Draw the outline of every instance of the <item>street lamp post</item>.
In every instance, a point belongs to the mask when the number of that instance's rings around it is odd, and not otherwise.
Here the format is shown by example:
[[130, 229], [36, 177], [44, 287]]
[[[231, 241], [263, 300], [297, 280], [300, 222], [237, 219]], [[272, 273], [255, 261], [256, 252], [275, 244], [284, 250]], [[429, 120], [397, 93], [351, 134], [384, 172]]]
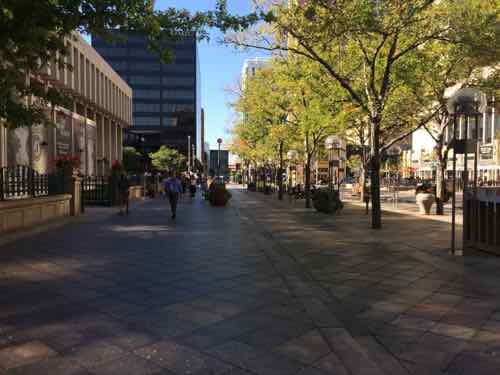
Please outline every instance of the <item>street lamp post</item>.
[[393, 204], [396, 208], [397, 207], [398, 203], [398, 194], [399, 172], [399, 160], [401, 153], [402, 152], [400, 147], [396, 146], [394, 146], [387, 150], [387, 155], [393, 158], [394, 158], [396, 167], [396, 174], [394, 179], [393, 192]]
[[[478, 123], [479, 117], [486, 109], [487, 104], [485, 95], [477, 89], [469, 88], [462, 88], [455, 93], [449, 100], [447, 104], [448, 113], [453, 116], [453, 132], [452, 143], [453, 147], [452, 198], [452, 224], [451, 253], [455, 254], [456, 248], [456, 154], [464, 154], [463, 170], [464, 168], [463, 189], [463, 200], [462, 204], [463, 216], [463, 247], [468, 237], [469, 228], [471, 231], [471, 237], [475, 235], [478, 221], [477, 212], [475, 201], [477, 194], [477, 171]], [[467, 198], [469, 193], [468, 184], [468, 172], [467, 168], [469, 151], [474, 151], [474, 177], [472, 195], [473, 205], [472, 209], [474, 214], [470, 216]], [[469, 140], [469, 119], [473, 115], [475, 119], [475, 138]], [[457, 124], [461, 117], [464, 121], [464, 137], [461, 139], [457, 139]], [[468, 226], [474, 224], [474, 230]]]
[[217, 169], [217, 178], [221, 177], [220, 176], [220, 155], [222, 139], [220, 138], [217, 139], [218, 147], [218, 152]]
[[[333, 175], [334, 161], [333, 156], [334, 150], [340, 150], [339, 143], [339, 138], [335, 135], [329, 135], [325, 140], [325, 147], [328, 151], [329, 167], [329, 187], [330, 191], [333, 191]], [[340, 151], [338, 151], [339, 153], [339, 159], [340, 157]]]
[[188, 172], [191, 172], [191, 137], [192, 136], [188, 135]]

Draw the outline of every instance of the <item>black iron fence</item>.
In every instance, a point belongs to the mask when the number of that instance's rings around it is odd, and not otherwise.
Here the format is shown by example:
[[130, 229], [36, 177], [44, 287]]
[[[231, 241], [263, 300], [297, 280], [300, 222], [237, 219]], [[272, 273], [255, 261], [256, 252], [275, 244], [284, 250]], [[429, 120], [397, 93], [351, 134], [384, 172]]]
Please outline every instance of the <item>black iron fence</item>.
[[41, 174], [29, 166], [18, 165], [13, 167], [6, 167], [0, 168], [0, 201], [6, 200], [25, 199], [47, 196], [55, 194], [59, 194], [63, 192], [63, 176], [59, 175]]
[[110, 177], [106, 176], [84, 176], [82, 179], [82, 202], [86, 205], [96, 205], [109, 206], [113, 204], [114, 190], [112, 182]]

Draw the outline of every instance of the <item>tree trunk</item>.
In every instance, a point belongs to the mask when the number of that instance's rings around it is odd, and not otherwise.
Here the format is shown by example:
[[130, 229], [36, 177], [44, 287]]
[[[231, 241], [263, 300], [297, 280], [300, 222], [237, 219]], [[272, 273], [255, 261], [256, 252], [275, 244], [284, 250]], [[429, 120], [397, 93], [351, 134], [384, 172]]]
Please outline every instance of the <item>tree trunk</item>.
[[363, 163], [360, 168], [361, 170], [359, 183], [360, 187], [360, 201], [363, 202], [364, 202], [365, 197], [366, 177], [367, 169], [365, 165]]
[[446, 163], [445, 159], [440, 155], [438, 159], [438, 164], [436, 174], [436, 215], [444, 215], [444, 203], [446, 192], [445, 176], [446, 170]]
[[280, 158], [278, 172], [278, 198], [279, 200], [283, 200], [283, 142], [280, 142], [279, 147], [279, 156]]
[[304, 188], [305, 198], [305, 207], [309, 209], [311, 205], [310, 200], [311, 202], [310, 189], [310, 169], [311, 159], [309, 155], [307, 155], [307, 159], [305, 165], [305, 184]]
[[371, 175], [371, 188], [372, 210], [372, 229], [381, 229], [382, 226], [381, 217], [380, 183], [380, 118], [374, 117], [371, 122], [371, 140], [370, 163], [372, 172]]

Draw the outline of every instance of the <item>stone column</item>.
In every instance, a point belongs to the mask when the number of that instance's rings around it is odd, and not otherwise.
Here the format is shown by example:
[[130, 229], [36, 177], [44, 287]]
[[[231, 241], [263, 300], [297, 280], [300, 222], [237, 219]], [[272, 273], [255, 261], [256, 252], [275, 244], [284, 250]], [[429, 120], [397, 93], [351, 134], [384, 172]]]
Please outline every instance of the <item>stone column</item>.
[[0, 122], [0, 168], [8, 166], [7, 165], [7, 132], [5, 127]]
[[117, 144], [118, 160], [119, 160], [121, 164], [123, 160], [123, 129], [121, 126], [117, 126]]
[[117, 150], [116, 146], [117, 142], [116, 135], [116, 124], [112, 121], [110, 121], [110, 147], [111, 163], [113, 163], [116, 159], [117, 161]]
[[104, 157], [107, 161], [107, 163], [103, 163], [103, 175], [107, 174], [112, 162], [111, 152], [110, 145], [110, 123], [109, 118], [103, 118], [103, 155]]
[[97, 164], [97, 168], [96, 175], [104, 175], [104, 169], [103, 163], [104, 153], [103, 148], [104, 143], [103, 120], [101, 115], [96, 113], [95, 119], [96, 121], [96, 150], [98, 163]]
[[70, 168], [63, 171], [63, 193], [66, 194], [71, 195], [70, 206], [70, 216], [79, 216], [81, 213], [82, 198], [81, 193], [81, 189], [82, 179], [78, 175], [78, 170], [76, 169]]

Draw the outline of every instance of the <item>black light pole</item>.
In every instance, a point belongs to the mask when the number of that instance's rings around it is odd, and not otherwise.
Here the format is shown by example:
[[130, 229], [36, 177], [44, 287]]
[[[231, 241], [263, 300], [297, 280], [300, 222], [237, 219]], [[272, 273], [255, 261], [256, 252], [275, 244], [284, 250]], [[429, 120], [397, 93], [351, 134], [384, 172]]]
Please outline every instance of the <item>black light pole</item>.
[[[334, 149], [339, 149], [339, 145], [338, 147], [339, 142], [338, 137], [335, 135], [329, 135], [325, 140], [325, 147], [328, 151], [329, 157], [329, 185], [330, 191], [333, 191], [333, 172], [334, 162], [333, 157]], [[339, 152], [339, 160], [340, 158], [340, 150]]]
[[[452, 200], [452, 224], [451, 253], [455, 255], [456, 249], [456, 232], [455, 228], [456, 222], [456, 154], [464, 154], [463, 199], [462, 205], [463, 219], [463, 247], [465, 247], [465, 242], [469, 239], [468, 234], [473, 237], [477, 234], [475, 229], [478, 221], [475, 199], [476, 199], [477, 177], [477, 142], [478, 118], [485, 110], [487, 105], [485, 95], [478, 90], [471, 88], [462, 88], [453, 95], [448, 102], [447, 106], [448, 112], [453, 117], [453, 136], [452, 140], [453, 150], [453, 172], [452, 177], [453, 181]], [[467, 162], [469, 150], [474, 152], [474, 176], [472, 196], [472, 207], [469, 207], [468, 177]], [[474, 139], [468, 139], [469, 117], [475, 116], [475, 135]], [[465, 119], [464, 133], [465, 137], [457, 138], [456, 130], [460, 118]], [[472, 208], [474, 216], [472, 218], [468, 208]], [[474, 230], [469, 232], [471, 229], [470, 224], [474, 225]]]
[[218, 154], [217, 171], [217, 178], [221, 177], [220, 176], [220, 149], [222, 141], [222, 139], [220, 138], [217, 139], [218, 147]]

